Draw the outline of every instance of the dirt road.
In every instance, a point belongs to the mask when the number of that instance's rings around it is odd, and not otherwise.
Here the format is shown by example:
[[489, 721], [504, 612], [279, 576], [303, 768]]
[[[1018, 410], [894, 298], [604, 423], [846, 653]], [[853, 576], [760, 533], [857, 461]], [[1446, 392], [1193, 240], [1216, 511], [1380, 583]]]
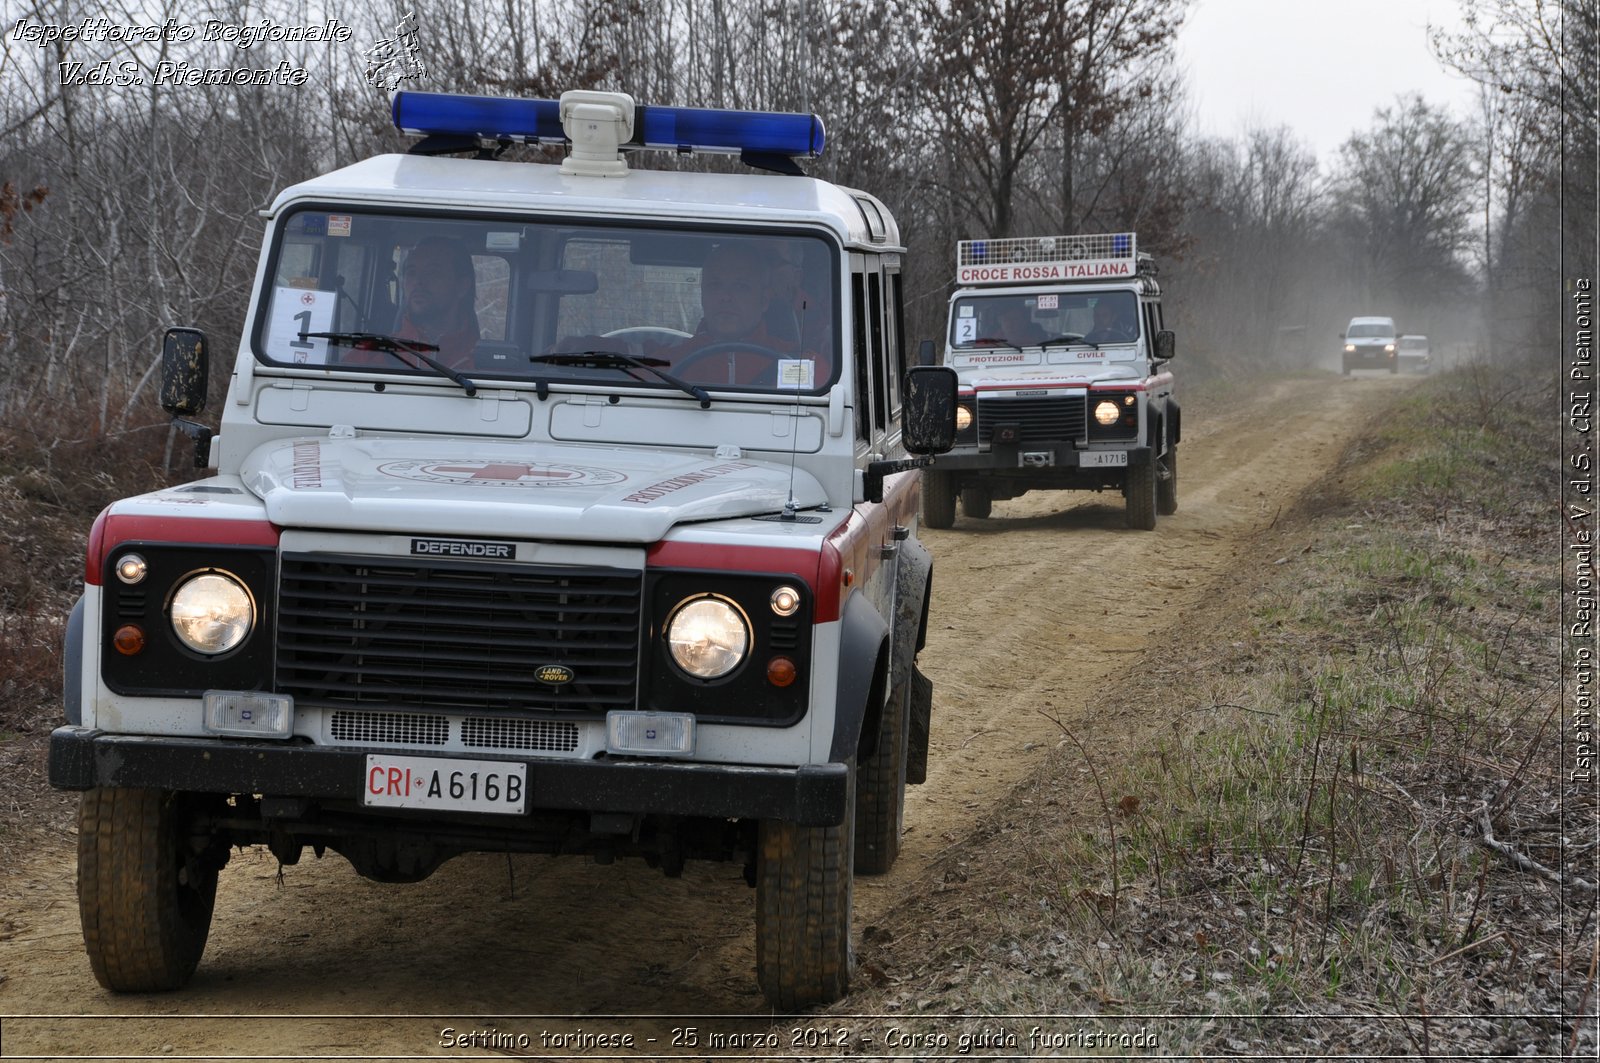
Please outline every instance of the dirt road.
[[[633, 862], [608, 867], [529, 856], [460, 857], [414, 887], [366, 883], [335, 855], [281, 870], [265, 851], [238, 855], [223, 874], [210, 944], [192, 985], [180, 994], [114, 997], [95, 984], [81, 945], [73, 885], [74, 854], [61, 842], [0, 873], [0, 1056], [367, 1056], [597, 1054], [671, 1051], [675, 1030], [765, 1031], [769, 1025], [753, 977], [753, 897], [736, 865], [693, 865], [676, 881]], [[936, 555], [935, 596], [924, 668], [936, 685], [929, 782], [911, 792], [902, 857], [892, 875], [856, 883], [857, 936], [893, 906], [912, 900], [931, 863], [962, 840], [996, 797], [1017, 782], [1061, 735], [1041, 709], [1059, 717], [1091, 746], [1119, 725], [1098, 697], [1149, 645], [1184, 636], [1168, 623], [1173, 612], [1194, 607], [1233, 567], [1271, 562], [1251, 555], [1249, 541], [1334, 461], [1374, 409], [1411, 382], [1386, 376], [1290, 382], [1187, 410], [1178, 513], [1150, 533], [1126, 531], [1118, 496], [1044, 493], [998, 504], [988, 521], [960, 518], [952, 531], [922, 533]], [[633, 1036], [632, 1047], [596, 1048], [594, 1036]], [[676, 1015], [749, 1016], [747, 1020], [679, 1020]]]

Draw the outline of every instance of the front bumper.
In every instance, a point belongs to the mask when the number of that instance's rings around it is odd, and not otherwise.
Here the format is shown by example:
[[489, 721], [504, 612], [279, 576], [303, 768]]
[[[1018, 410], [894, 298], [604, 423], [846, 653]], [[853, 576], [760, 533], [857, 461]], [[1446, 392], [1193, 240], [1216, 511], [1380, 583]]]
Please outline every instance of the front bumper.
[[[846, 810], [848, 766], [838, 762], [789, 768], [630, 760], [564, 760], [502, 756], [528, 765], [529, 811], [559, 810], [721, 818], [777, 819], [814, 827], [842, 824]], [[95, 787], [149, 788], [175, 791], [361, 801], [368, 750], [249, 740], [120, 735], [79, 726], [62, 726], [51, 733], [48, 780], [56, 789], [83, 790]]]
[[1351, 368], [1389, 368], [1395, 364], [1396, 354], [1386, 352], [1381, 348], [1359, 348], [1353, 352], [1344, 352], [1343, 357], [1345, 365]]
[[[1051, 469], [1082, 469], [1095, 473], [1123, 471], [1124, 466], [1087, 466], [1083, 464], [1084, 456], [1099, 451], [1124, 451], [1127, 455], [1127, 466], [1146, 465], [1152, 460], [1151, 448], [1144, 446], [1106, 444], [1090, 450], [1079, 450], [1072, 443], [1031, 443], [994, 445], [989, 451], [952, 451], [935, 457], [933, 468], [943, 471], [985, 470], [1026, 473]], [[1047, 453], [1052, 459], [1048, 465], [1033, 466], [1024, 459], [1026, 454]]]

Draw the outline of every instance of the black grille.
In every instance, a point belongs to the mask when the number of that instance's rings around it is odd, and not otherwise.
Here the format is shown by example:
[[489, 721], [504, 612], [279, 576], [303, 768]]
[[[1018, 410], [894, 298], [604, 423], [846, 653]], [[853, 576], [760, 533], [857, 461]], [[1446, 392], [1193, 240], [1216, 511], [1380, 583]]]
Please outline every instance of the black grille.
[[979, 398], [977, 415], [978, 439], [980, 444], [989, 444], [997, 424], [1016, 424], [1019, 428], [1019, 443], [1083, 441], [1086, 435], [1086, 399], [1082, 396], [1060, 396], [1045, 398]]
[[[641, 576], [637, 573], [601, 568], [506, 566], [440, 562], [420, 564], [369, 558], [286, 555], [282, 561], [278, 619], [277, 689], [309, 705], [601, 713], [636, 706]], [[551, 684], [537, 679], [540, 669], [556, 664], [570, 671], [570, 681]]]

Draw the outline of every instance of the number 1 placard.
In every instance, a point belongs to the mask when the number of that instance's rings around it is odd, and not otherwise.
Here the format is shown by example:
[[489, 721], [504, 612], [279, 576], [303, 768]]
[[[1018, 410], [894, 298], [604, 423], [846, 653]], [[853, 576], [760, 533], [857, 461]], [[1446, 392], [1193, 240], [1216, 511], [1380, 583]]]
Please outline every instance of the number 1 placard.
[[323, 339], [302, 339], [300, 333], [331, 331], [336, 298], [335, 292], [282, 287], [277, 287], [264, 346], [268, 357], [278, 362], [306, 365], [325, 365], [328, 360], [328, 342]]

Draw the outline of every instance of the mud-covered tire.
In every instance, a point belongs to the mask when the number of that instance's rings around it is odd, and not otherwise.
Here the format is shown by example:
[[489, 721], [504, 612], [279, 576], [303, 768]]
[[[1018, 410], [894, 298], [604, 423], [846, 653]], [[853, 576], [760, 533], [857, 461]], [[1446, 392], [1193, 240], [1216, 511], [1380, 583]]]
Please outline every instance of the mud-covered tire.
[[760, 823], [756, 857], [756, 964], [758, 984], [769, 1003], [779, 1011], [790, 1012], [835, 1002], [848, 991], [851, 971], [852, 844], [854, 831], [854, 774], [853, 770], [843, 824], [831, 827], [805, 827], [783, 821], [764, 820]]
[[1165, 456], [1158, 458], [1165, 476], [1158, 476], [1156, 507], [1158, 515], [1167, 516], [1175, 514], [1178, 508], [1178, 467], [1177, 444], [1171, 444]]
[[947, 529], [952, 527], [955, 519], [956, 493], [953, 476], [949, 473], [925, 469], [922, 474], [922, 507], [924, 524], [933, 529]]
[[1139, 530], [1153, 530], [1156, 525], [1157, 508], [1156, 504], [1157, 478], [1153, 457], [1149, 462], [1128, 466], [1125, 478], [1126, 510], [1126, 524], [1128, 528]]
[[94, 976], [105, 989], [120, 992], [145, 992], [177, 989], [189, 981], [204, 951], [212, 917], [220, 864], [209, 851], [195, 853], [190, 844], [191, 801], [185, 795], [150, 789], [95, 788], [82, 794], [78, 819], [78, 894], [83, 936]]
[[979, 486], [963, 488], [960, 494], [961, 508], [964, 515], [971, 518], [980, 519], [988, 518], [992, 511], [993, 500], [990, 491], [986, 488]]
[[854, 873], [869, 875], [885, 874], [891, 869], [898, 855], [903, 824], [909, 733], [909, 671], [908, 681], [892, 690], [882, 712], [873, 753], [860, 762], [856, 774], [854, 864]]

